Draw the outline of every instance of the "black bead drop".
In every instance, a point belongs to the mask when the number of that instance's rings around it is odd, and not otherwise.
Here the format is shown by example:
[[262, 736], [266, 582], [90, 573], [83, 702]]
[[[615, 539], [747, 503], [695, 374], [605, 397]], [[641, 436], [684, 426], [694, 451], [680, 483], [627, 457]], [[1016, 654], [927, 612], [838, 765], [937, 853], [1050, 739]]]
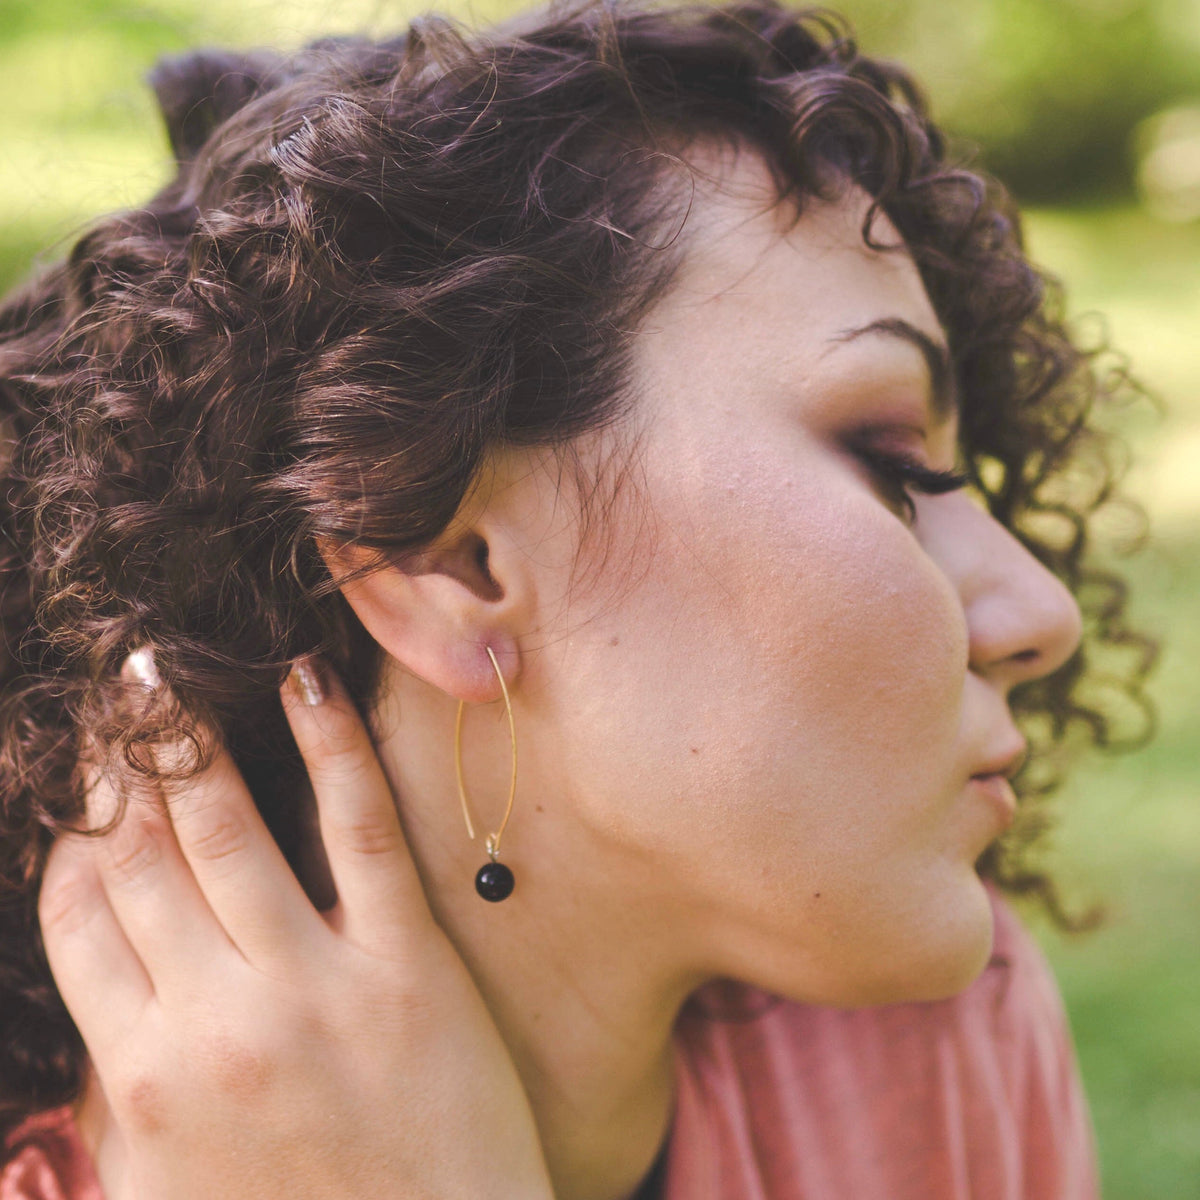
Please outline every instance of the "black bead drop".
[[514, 887], [514, 876], [509, 867], [503, 863], [491, 860], [480, 868], [475, 878], [476, 890], [481, 897], [490, 902], [504, 901], [512, 892]]

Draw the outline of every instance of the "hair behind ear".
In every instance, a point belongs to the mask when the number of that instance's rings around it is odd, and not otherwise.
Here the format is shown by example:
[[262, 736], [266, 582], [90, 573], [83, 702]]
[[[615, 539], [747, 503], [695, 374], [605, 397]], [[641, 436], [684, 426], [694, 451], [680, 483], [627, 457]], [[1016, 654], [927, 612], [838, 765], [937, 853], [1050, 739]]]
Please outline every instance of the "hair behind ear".
[[241, 53], [214, 49], [203, 49], [160, 59], [147, 75], [147, 81], [154, 91], [164, 117], [173, 152], [180, 165], [192, 159], [216, 127], [255, 97], [275, 84], [285, 61], [283, 56], [270, 51], [258, 50]]

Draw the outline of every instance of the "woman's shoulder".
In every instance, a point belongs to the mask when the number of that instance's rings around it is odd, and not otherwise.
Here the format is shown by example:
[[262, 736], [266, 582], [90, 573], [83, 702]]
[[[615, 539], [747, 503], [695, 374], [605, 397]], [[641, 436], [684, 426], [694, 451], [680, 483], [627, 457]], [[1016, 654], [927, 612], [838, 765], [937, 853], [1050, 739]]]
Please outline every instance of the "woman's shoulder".
[[776, 1195], [765, 1179], [776, 1172], [814, 1181], [799, 1194], [821, 1198], [849, 1194], [867, 1197], [1049, 1197], [1083, 1200], [1097, 1195], [1094, 1137], [1062, 1000], [1045, 955], [1002, 896], [989, 885], [995, 918], [993, 950], [985, 970], [965, 991], [945, 1000], [854, 1009], [821, 1008], [772, 997], [738, 985], [723, 985], [697, 998], [679, 1024], [676, 1040], [681, 1102], [677, 1136], [684, 1143], [704, 1139], [714, 1148], [710, 1166], [721, 1177], [728, 1168], [716, 1160], [742, 1154], [736, 1147], [755, 1147], [755, 1170], [764, 1172], [765, 1195]]
[[78, 1133], [70, 1107], [63, 1107], [31, 1116], [6, 1137], [0, 1168], [0, 1200], [102, 1200], [102, 1195], [91, 1160]]

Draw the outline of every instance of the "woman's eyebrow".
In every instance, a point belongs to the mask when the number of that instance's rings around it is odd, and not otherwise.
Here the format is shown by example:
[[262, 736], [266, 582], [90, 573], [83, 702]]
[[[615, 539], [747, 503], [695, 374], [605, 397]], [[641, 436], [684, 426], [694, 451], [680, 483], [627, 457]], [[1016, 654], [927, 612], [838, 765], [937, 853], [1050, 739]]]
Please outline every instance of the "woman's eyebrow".
[[942, 340], [936, 340], [924, 331], [901, 317], [880, 318], [863, 326], [843, 330], [830, 339], [833, 343], [843, 344], [867, 335], [880, 335], [898, 338], [918, 347], [925, 359], [930, 376], [932, 405], [935, 419], [940, 425], [948, 422], [952, 415], [961, 416], [961, 408], [948, 348]]

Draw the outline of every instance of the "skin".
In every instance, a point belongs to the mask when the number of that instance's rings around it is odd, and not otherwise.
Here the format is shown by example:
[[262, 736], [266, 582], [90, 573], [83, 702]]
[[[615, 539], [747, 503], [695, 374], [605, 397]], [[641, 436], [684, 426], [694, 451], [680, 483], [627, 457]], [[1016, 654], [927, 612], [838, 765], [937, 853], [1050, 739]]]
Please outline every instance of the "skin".
[[[575, 451], [597, 471], [616, 457], [630, 468], [599, 539], [582, 537], [579, 503], [550, 451], [503, 452], [457, 521], [421, 561], [345, 584], [345, 596], [390, 657], [372, 735], [434, 923], [467, 971], [521, 1080], [558, 1200], [617, 1200], [633, 1191], [667, 1131], [672, 1099], [670, 1028], [686, 995], [709, 978], [730, 976], [807, 1003], [844, 1006], [943, 998], [966, 988], [985, 966], [993, 939], [990, 903], [973, 865], [1005, 823], [968, 778], [1021, 746], [1007, 707], [1011, 688], [1060, 667], [1078, 646], [1081, 616], [1069, 592], [966, 492], [915, 497], [914, 523], [853, 450], [861, 443], [946, 471], [954, 468], [958, 418], [935, 414], [929, 365], [912, 339], [884, 331], [846, 333], [899, 319], [937, 344], [945, 340], [910, 257], [863, 245], [864, 197], [852, 191], [796, 214], [778, 203], [768, 173], [752, 153], [696, 152], [704, 182], [689, 219], [685, 260], [671, 291], [650, 311], [632, 352], [633, 417], [626, 427], [581, 439]], [[514, 895], [499, 906], [480, 902], [470, 882], [486, 854], [464, 834], [451, 756], [456, 708], [466, 700], [464, 764], [480, 827], [495, 829], [507, 794], [508, 733], [487, 646], [495, 651], [512, 696], [521, 758], [517, 804], [500, 851], [518, 879]], [[95, 1149], [120, 1140], [94, 1088], [83, 1116]], [[445, 1085], [471, 1068], [451, 1055], [420, 1068]], [[336, 576], [362, 561], [353, 549], [324, 548]], [[51, 964], [72, 971], [69, 950]], [[899, 242], [882, 220], [880, 240]]]

